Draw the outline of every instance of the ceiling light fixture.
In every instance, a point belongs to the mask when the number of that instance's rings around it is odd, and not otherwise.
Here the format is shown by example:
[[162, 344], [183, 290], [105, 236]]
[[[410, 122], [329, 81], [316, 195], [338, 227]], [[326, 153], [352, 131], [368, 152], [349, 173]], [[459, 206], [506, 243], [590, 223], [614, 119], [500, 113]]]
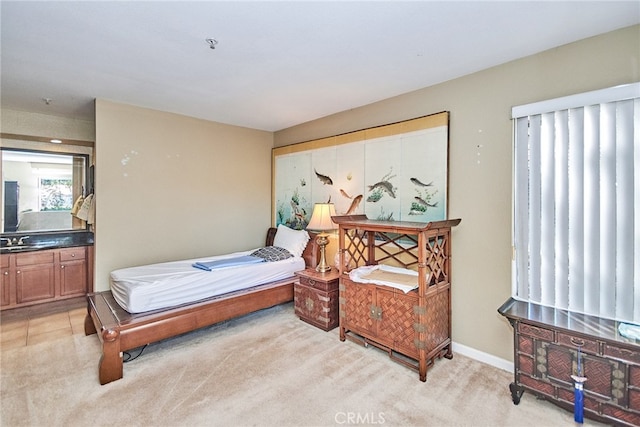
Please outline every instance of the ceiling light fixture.
[[52, 101], [52, 99], [50, 98], [42, 98], [43, 101], [46, 105], [50, 105]]
[[62, 143], [62, 140], [58, 139], [51, 139], [50, 142], [53, 143], [58, 143], [56, 144]]
[[209, 45], [210, 49], [215, 49], [215, 47], [218, 43], [219, 42], [215, 39], [211, 38], [207, 38], [206, 41]]

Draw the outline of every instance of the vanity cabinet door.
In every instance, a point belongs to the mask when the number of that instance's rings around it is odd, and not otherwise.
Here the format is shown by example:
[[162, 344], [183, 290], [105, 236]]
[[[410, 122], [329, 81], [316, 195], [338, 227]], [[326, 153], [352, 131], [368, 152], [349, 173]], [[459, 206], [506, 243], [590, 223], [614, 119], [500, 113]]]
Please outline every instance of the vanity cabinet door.
[[46, 300], [55, 298], [55, 278], [54, 259], [55, 251], [42, 251], [15, 255], [16, 267], [15, 275], [16, 281], [16, 300], [17, 304]]
[[10, 290], [11, 283], [9, 257], [8, 255], [2, 255], [0, 258], [1, 263], [0, 270], [1, 278], [2, 276], [0, 287], [1, 285], [0, 294], [0, 306], [5, 306], [11, 304], [11, 288]]
[[85, 247], [74, 247], [76, 248], [61, 249], [59, 254], [60, 258], [60, 296], [83, 295], [87, 293], [87, 274], [86, 251]]

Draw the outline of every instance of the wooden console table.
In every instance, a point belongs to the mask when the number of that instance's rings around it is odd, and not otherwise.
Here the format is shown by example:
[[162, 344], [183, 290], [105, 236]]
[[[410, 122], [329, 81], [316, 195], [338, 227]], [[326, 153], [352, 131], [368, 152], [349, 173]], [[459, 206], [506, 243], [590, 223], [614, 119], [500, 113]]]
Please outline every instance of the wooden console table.
[[[443, 220], [429, 223], [369, 220], [365, 215], [332, 216], [339, 227], [340, 280], [339, 291], [339, 313], [340, 341], [348, 339], [365, 346], [372, 345], [386, 351], [393, 360], [418, 371], [420, 381], [426, 381], [428, 367], [438, 358], [452, 358], [451, 341], [451, 229], [460, 223], [461, 219]], [[364, 266], [373, 266], [381, 264], [417, 271], [417, 288], [406, 293], [397, 288], [369, 283], [357, 283], [350, 279], [349, 272], [353, 269]]]
[[571, 375], [576, 373], [578, 349], [580, 349], [583, 374], [587, 379], [584, 385], [584, 416], [596, 420], [617, 425], [640, 426], [640, 341], [621, 336], [618, 331], [619, 322], [515, 300], [511, 297], [497, 311], [508, 319], [514, 329], [514, 382], [509, 385], [514, 404], [518, 404], [525, 389], [570, 411], [574, 410], [574, 384]]

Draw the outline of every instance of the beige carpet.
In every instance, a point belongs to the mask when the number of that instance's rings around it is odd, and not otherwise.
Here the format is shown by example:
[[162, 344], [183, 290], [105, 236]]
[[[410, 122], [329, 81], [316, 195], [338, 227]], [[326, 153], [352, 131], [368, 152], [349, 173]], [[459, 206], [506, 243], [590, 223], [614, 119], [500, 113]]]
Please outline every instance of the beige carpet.
[[[5, 427], [26, 425], [39, 426], [299, 426], [366, 425], [405, 426], [551, 426], [574, 425], [572, 414], [525, 393], [519, 406], [513, 405], [508, 389], [512, 374], [455, 354], [452, 360], [440, 359], [429, 371], [426, 383], [419, 382], [417, 373], [390, 360], [385, 353], [350, 342], [339, 342], [337, 329], [327, 333], [297, 320], [290, 303], [219, 325], [149, 346], [139, 358], [124, 365], [124, 378], [104, 386], [98, 385], [97, 366], [100, 354], [98, 337], [78, 335], [32, 346], [3, 351], [1, 355], [1, 425]], [[600, 425], [587, 420], [584, 425]]]

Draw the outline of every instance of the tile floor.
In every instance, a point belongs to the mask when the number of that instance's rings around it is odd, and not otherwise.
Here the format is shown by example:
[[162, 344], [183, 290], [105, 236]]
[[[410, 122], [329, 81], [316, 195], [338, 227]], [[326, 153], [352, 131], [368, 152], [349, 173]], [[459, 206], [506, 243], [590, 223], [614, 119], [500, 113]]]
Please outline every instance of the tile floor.
[[87, 310], [85, 296], [56, 302], [0, 311], [0, 346], [1, 350], [36, 344], [41, 342], [75, 334], [84, 334], [84, 321]]

